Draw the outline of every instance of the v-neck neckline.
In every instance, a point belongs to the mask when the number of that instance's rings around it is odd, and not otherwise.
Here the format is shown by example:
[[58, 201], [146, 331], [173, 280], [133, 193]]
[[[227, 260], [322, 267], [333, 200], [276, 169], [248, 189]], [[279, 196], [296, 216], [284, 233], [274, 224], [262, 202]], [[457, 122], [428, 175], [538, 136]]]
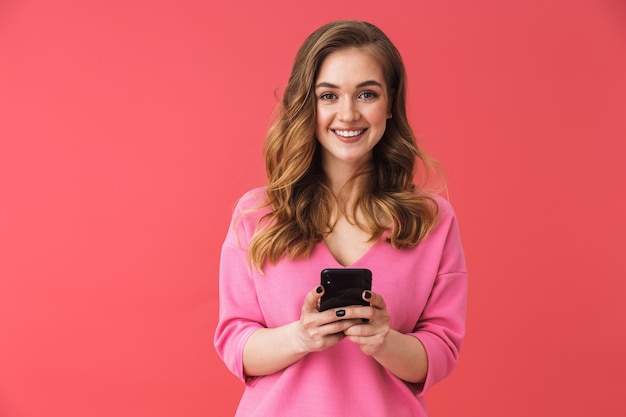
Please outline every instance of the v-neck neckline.
[[353, 262], [347, 265], [344, 265], [340, 262], [337, 259], [326, 243], [323, 239], [320, 243], [324, 249], [325, 252], [339, 268], [353, 268], [365, 262], [369, 255], [384, 239], [382, 236], [378, 239], [365, 251]]

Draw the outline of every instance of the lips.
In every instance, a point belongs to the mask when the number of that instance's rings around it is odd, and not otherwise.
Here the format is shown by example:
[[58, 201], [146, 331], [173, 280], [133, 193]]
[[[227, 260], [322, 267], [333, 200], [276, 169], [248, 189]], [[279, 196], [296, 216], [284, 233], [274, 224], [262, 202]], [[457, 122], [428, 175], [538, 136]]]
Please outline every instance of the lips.
[[335, 133], [338, 136], [342, 138], [351, 139], [349, 138], [354, 138], [362, 134], [366, 129], [362, 129], [354, 130], [356, 129], [347, 130], [331, 129], [331, 131]]

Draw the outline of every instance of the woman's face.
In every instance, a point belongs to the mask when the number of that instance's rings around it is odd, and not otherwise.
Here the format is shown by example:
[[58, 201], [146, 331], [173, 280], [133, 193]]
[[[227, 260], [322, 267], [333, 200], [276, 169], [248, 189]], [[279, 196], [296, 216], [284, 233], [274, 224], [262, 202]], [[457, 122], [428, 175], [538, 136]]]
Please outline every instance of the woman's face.
[[382, 68], [373, 56], [362, 49], [352, 48], [333, 52], [324, 59], [315, 82], [316, 108], [316, 135], [322, 149], [322, 165], [327, 172], [344, 167], [354, 167], [371, 159], [372, 149], [380, 140], [384, 133], [391, 106]]

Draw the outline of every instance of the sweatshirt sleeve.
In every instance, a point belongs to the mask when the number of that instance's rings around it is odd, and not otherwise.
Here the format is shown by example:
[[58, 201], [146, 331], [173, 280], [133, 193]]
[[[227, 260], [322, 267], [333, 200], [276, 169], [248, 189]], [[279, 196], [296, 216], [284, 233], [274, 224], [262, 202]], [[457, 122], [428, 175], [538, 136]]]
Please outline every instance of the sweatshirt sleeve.
[[422, 386], [417, 388], [419, 393], [424, 393], [451, 373], [457, 364], [462, 343], [465, 333], [467, 293], [467, 274], [465, 260], [456, 218], [452, 209], [447, 201], [439, 204], [444, 211], [439, 227], [447, 227], [437, 275], [427, 302], [413, 334], [424, 346], [428, 359], [428, 370], [426, 378]]
[[254, 281], [246, 257], [246, 250], [249, 238], [252, 232], [246, 223], [246, 216], [240, 216], [241, 211], [241, 201], [234, 213], [229, 230], [221, 251], [219, 275], [219, 317], [214, 339], [216, 351], [228, 368], [237, 378], [246, 383], [250, 382], [243, 373], [243, 348], [250, 335], [256, 330], [265, 326], [264, 319], [257, 299]]

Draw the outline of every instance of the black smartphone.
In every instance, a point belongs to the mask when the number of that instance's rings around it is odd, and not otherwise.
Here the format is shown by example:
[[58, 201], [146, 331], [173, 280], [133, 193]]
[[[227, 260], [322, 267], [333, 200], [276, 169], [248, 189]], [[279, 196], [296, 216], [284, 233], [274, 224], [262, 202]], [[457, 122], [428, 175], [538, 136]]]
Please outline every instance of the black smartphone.
[[352, 305], [370, 305], [368, 301], [363, 300], [362, 295], [364, 290], [371, 290], [372, 278], [372, 274], [369, 269], [347, 268], [328, 268], [321, 271], [321, 284], [324, 288], [325, 292], [320, 301], [320, 311]]

